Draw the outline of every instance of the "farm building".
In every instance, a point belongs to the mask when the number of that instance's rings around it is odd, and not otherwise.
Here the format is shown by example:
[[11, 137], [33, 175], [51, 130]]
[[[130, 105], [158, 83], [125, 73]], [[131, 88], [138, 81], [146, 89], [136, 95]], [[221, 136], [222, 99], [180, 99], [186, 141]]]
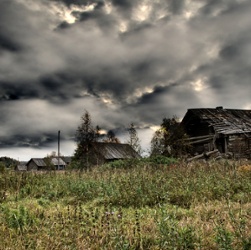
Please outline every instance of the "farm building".
[[54, 157], [54, 158], [51, 159], [50, 167], [43, 158], [32, 158], [28, 161], [26, 165], [27, 167], [27, 171], [36, 170], [51, 170], [51, 166], [53, 166], [53, 169], [58, 170], [56, 169], [61, 170], [65, 169], [66, 165], [66, 164], [60, 157], [59, 159]]
[[26, 163], [28, 163], [23, 161], [21, 162], [17, 162], [19, 163], [15, 166], [15, 170], [18, 171], [27, 171], [27, 168]]
[[181, 123], [184, 128], [186, 133], [190, 136], [189, 143], [193, 145], [194, 153], [199, 153], [209, 152], [217, 149], [220, 153], [232, 155], [235, 158], [251, 158], [251, 110], [225, 109], [222, 107], [218, 107], [214, 108], [210, 108], [188, 109]]
[[71, 163], [72, 159], [72, 157], [70, 156], [61, 156], [60, 158], [67, 164], [65, 165], [69, 165]]
[[95, 142], [96, 143], [91, 143], [89, 147], [87, 152], [83, 154], [83, 160], [87, 163], [96, 165], [105, 163], [116, 160], [126, 159], [141, 158], [141, 156], [128, 144], [115, 143]]

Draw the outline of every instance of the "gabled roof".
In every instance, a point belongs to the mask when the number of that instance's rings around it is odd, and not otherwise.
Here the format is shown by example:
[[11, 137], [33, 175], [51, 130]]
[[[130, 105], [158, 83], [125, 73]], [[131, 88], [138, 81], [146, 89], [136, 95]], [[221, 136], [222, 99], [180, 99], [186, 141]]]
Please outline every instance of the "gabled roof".
[[120, 159], [141, 158], [139, 154], [128, 144], [114, 143], [109, 143], [95, 142], [97, 143], [92, 143], [94, 150], [99, 153], [107, 160]]
[[[26, 165], [26, 166], [32, 161], [39, 167], [45, 167], [47, 166], [43, 158], [31, 158]], [[58, 165], [58, 159], [56, 158], [52, 158], [51, 161], [52, 164], [56, 166]], [[59, 160], [59, 165], [66, 165], [66, 164], [60, 157]]]
[[26, 165], [27, 165], [32, 161], [39, 167], [46, 167], [46, 165], [43, 159], [44, 158], [31, 158]]
[[15, 170], [20, 171], [27, 171], [26, 161], [25, 163], [21, 163], [21, 162], [16, 166]]
[[58, 165], [65, 166], [66, 164], [60, 157], [58, 162], [58, 158], [52, 158], [51, 161], [52, 164], [56, 166]]
[[72, 157], [70, 156], [61, 156], [60, 158], [66, 163], [70, 163], [72, 159]]
[[232, 134], [247, 133], [251, 133], [251, 110], [229, 109], [223, 109], [221, 106], [216, 108], [208, 108], [188, 109], [188, 110], [181, 123], [185, 126], [193, 120], [197, 120], [198, 119], [206, 123], [214, 128], [215, 132], [223, 134]]

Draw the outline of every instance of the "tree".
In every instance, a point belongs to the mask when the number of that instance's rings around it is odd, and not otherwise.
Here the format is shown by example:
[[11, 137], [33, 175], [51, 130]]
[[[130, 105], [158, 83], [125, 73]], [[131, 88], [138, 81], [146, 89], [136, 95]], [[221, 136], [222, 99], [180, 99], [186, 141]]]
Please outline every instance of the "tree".
[[56, 170], [56, 169], [52, 162], [52, 158], [55, 156], [52, 155], [48, 155], [42, 159], [44, 160], [44, 161], [48, 170]]
[[80, 161], [82, 163], [86, 163], [88, 166], [88, 157], [90, 144], [98, 140], [100, 132], [100, 127], [98, 126], [94, 129], [92, 122], [90, 113], [87, 111], [85, 111], [81, 118], [81, 123], [77, 128], [75, 136], [77, 144], [77, 148], [74, 155], [74, 160]]
[[127, 142], [138, 154], [141, 154], [142, 153], [142, 149], [141, 147], [139, 138], [137, 132], [133, 123], [131, 123], [130, 126], [129, 130], [128, 128], [129, 138]]
[[13, 169], [18, 165], [18, 161], [9, 157], [3, 156], [5, 157], [0, 157], [0, 163], [2, 163], [1, 166], [2, 164], [5, 168], [9, 168]]
[[160, 129], [156, 131], [151, 141], [151, 154], [154, 155], [159, 154], [167, 156], [171, 156], [176, 157], [181, 156], [189, 151], [190, 147], [186, 142], [186, 140], [188, 137], [185, 133], [184, 129], [183, 128], [177, 118], [177, 117], [174, 116], [173, 118], [164, 118], [162, 122], [161, 127]]
[[110, 129], [107, 133], [106, 137], [103, 141], [103, 142], [114, 143], [120, 143], [120, 140], [116, 137], [115, 133], [111, 130]]
[[164, 136], [165, 130], [161, 128], [157, 130], [156, 130], [151, 140], [151, 155], [162, 155], [164, 151]]

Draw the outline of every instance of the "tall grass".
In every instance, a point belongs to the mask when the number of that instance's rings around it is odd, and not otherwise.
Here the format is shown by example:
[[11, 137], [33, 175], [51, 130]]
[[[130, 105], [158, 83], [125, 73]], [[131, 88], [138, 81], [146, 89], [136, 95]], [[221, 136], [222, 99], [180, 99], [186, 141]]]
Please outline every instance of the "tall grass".
[[0, 249], [250, 249], [251, 241], [251, 234], [248, 229], [251, 225], [251, 169], [247, 163], [223, 161], [215, 162], [194, 162], [188, 164], [171, 159], [165, 160], [161, 159], [151, 160], [133, 162], [113, 163], [109, 165], [99, 166], [87, 171], [44, 172], [40, 173], [33, 172], [21, 173], [7, 171], [0, 174], [0, 240], [1, 244]]

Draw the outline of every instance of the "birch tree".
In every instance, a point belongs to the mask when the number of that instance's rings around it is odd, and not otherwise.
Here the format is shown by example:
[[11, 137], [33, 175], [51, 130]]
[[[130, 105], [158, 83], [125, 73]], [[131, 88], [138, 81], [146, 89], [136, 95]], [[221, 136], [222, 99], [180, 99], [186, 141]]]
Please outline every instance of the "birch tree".
[[136, 129], [133, 123], [131, 123], [129, 129], [128, 128], [129, 138], [127, 142], [138, 154], [141, 154], [142, 153], [142, 149], [140, 144], [140, 140], [137, 133]]

